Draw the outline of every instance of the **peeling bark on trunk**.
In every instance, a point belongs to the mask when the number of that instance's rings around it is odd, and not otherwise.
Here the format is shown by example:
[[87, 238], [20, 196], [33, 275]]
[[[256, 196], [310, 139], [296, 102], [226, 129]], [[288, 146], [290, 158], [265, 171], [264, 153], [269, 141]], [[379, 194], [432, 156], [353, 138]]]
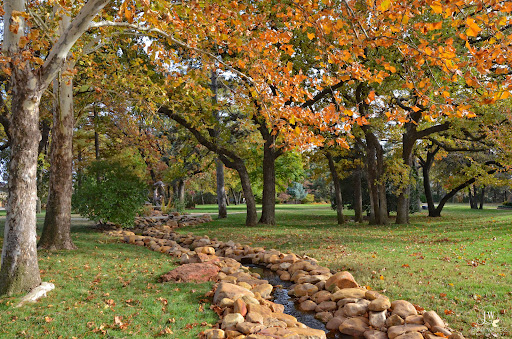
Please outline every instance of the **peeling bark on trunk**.
[[340, 181], [335, 165], [333, 158], [331, 154], [327, 152], [326, 155], [328, 162], [335, 191], [335, 196], [337, 216], [337, 221], [339, 225], [344, 223], [342, 195]]
[[216, 159], [216, 177], [217, 187], [216, 191], [217, 195], [218, 211], [218, 218], [227, 218], [227, 199], [225, 190], [224, 175], [224, 165], [220, 159]]
[[[19, 41], [26, 32], [23, 16], [16, 16], [18, 28], [16, 31], [8, 29], [4, 30], [2, 49], [3, 54], [11, 59], [11, 111], [11, 157], [9, 165], [9, 193], [5, 226], [0, 273], [0, 294], [12, 294], [29, 290], [40, 284], [40, 276], [37, 258], [36, 235], [36, 210], [37, 188], [36, 175], [38, 151], [38, 144], [41, 138], [39, 127], [39, 106], [41, 95], [62, 68], [67, 55], [77, 40], [88, 28], [96, 15], [110, 0], [88, 0], [73, 20], [68, 28], [53, 45], [42, 66], [34, 70], [26, 61], [26, 56], [22, 56], [19, 49]], [[14, 24], [13, 11], [25, 12], [25, 0], [4, 0], [4, 23]]]
[[36, 229], [36, 209], [37, 191], [36, 176], [38, 149], [40, 139], [39, 120], [39, 103], [42, 91], [38, 90], [36, 80], [33, 76], [26, 77], [20, 72], [15, 74], [12, 89], [11, 144], [11, 157], [9, 165], [9, 195], [6, 208], [7, 212], [4, 234], [0, 274], [0, 295], [6, 294], [10, 295], [31, 290], [41, 282], [37, 258]]
[[[56, 93], [58, 103], [54, 113], [50, 159], [51, 166], [50, 170], [49, 189], [49, 194], [43, 230], [38, 246], [39, 248], [51, 250], [69, 250], [77, 248], [72, 241], [70, 233], [71, 221], [72, 172], [72, 163], [73, 157], [72, 150], [73, 128], [74, 124], [73, 95], [73, 87], [71, 78], [59, 77], [55, 82]], [[73, 69], [72, 63], [68, 63], [65, 69], [69, 71]]]

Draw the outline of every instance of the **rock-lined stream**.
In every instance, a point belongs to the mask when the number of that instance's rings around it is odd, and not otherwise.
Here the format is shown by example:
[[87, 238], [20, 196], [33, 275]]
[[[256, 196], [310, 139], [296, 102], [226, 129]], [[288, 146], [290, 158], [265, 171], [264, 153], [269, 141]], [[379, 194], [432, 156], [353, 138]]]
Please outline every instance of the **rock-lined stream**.
[[268, 283], [274, 286], [273, 295], [273, 301], [284, 306], [284, 313], [288, 314], [296, 318], [300, 322], [312, 328], [322, 330], [327, 333], [327, 338], [342, 339], [354, 338], [351, 336], [345, 335], [338, 332], [331, 332], [327, 331], [324, 323], [315, 318], [315, 312], [305, 312], [300, 310], [298, 303], [295, 303], [293, 298], [289, 296], [288, 292], [293, 283], [289, 281], [284, 281], [279, 278], [276, 273], [271, 270], [259, 265], [249, 264], [245, 264], [243, 265], [249, 268], [251, 272], [259, 274], [261, 278], [268, 281]]

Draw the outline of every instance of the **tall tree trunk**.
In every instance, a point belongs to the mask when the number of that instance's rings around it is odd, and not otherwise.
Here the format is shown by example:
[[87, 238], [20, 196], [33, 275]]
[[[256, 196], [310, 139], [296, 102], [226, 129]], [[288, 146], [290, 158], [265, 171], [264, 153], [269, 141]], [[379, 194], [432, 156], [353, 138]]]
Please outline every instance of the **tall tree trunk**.
[[[472, 209], [476, 209], [476, 199], [474, 195], [472, 190], [472, 186], [469, 186], [468, 188], [468, 192], [470, 208]], [[476, 194], [476, 188], [475, 190], [473, 185], [473, 188], [475, 191]]]
[[[406, 166], [408, 175], [409, 177], [405, 179], [410, 180], [411, 173], [410, 171], [412, 167], [413, 163], [412, 151], [416, 140], [415, 135], [415, 130], [416, 126], [413, 128], [408, 128], [406, 133], [403, 134], [402, 158], [405, 166]], [[409, 223], [409, 216], [410, 194], [411, 188], [409, 183], [398, 196], [397, 209], [396, 224], [404, 224]]]
[[255, 226], [257, 223], [257, 217], [256, 204], [248, 172], [244, 164], [237, 163], [235, 168], [239, 175], [246, 203], [247, 214], [246, 215], [246, 221], [245, 226]]
[[[224, 165], [220, 159], [216, 159], [216, 187], [218, 210], [218, 218], [227, 218], [227, 202], [225, 190], [225, 186]], [[212, 103], [215, 107], [217, 105], [218, 87], [217, 73], [217, 69], [213, 69], [211, 76], [211, 87], [213, 94], [212, 99]], [[215, 120], [219, 121], [219, 115], [217, 110], [215, 109], [213, 113]], [[219, 134], [218, 127], [215, 127], [214, 134], [215, 138], [218, 138]]]
[[224, 174], [224, 165], [220, 159], [216, 159], [216, 177], [217, 187], [216, 191], [217, 195], [218, 211], [218, 218], [227, 218], [227, 202], [225, 189]]
[[[36, 234], [36, 212], [37, 186], [36, 179], [38, 144], [41, 138], [39, 127], [39, 106], [41, 95], [62, 68], [69, 51], [80, 36], [88, 29], [93, 18], [107, 4], [109, 0], [89, 0], [81, 9], [66, 32], [53, 45], [46, 57], [43, 66], [33, 70], [19, 49], [19, 42], [26, 32], [24, 18], [17, 14], [25, 12], [25, 0], [5, 0], [3, 8], [5, 12], [3, 23], [13, 24], [16, 19], [18, 30], [4, 29], [2, 48], [3, 55], [11, 59], [11, 110], [11, 157], [9, 165], [9, 193], [5, 226], [0, 273], [0, 294], [11, 294], [29, 290], [37, 286], [41, 282], [37, 259]], [[14, 11], [18, 12], [15, 17]]]
[[361, 173], [362, 169], [358, 168], [354, 173], [354, 192], [353, 203], [355, 214], [355, 222], [362, 223], [363, 221], [363, 213], [362, 196]]
[[[40, 248], [51, 250], [70, 250], [76, 248], [72, 241], [70, 233], [71, 221], [72, 172], [72, 162], [73, 158], [72, 149], [73, 130], [74, 122], [73, 97], [73, 86], [71, 77], [64, 77], [61, 75], [58, 79], [54, 80], [54, 85], [57, 104], [55, 108], [54, 113], [50, 159], [50, 165], [49, 194], [43, 230], [38, 246]], [[62, 26], [67, 27], [70, 20], [68, 16], [64, 16], [62, 20]], [[71, 71], [73, 68], [73, 63], [69, 61], [63, 71]]]
[[337, 221], [339, 225], [344, 223], [342, 195], [340, 181], [336, 168], [332, 155], [327, 151], [325, 154], [328, 161], [330, 171], [335, 191], [335, 197], [337, 216]]
[[180, 204], [184, 205], [185, 203], [185, 183], [183, 179], [180, 179], [178, 183], [178, 200]]
[[38, 147], [40, 138], [39, 121], [39, 104], [42, 92], [38, 85], [35, 77], [20, 70], [14, 70], [12, 85], [11, 144], [11, 158], [9, 164], [9, 195], [6, 208], [7, 212], [5, 225], [0, 273], [0, 295], [5, 294], [9, 295], [30, 290], [39, 285], [41, 281], [37, 257], [36, 230], [36, 210], [37, 190], [36, 173], [37, 167]]
[[483, 209], [483, 206], [485, 198], [485, 186], [482, 186], [480, 196], [480, 200], [479, 209]]
[[385, 184], [379, 182], [382, 178], [384, 174], [384, 164], [383, 151], [378, 139], [368, 128], [368, 126], [363, 126], [365, 133], [367, 144], [367, 160], [366, 164], [369, 189], [371, 206], [375, 217], [370, 216], [370, 223], [381, 225], [388, 225], [387, 202]]
[[266, 139], [264, 144], [263, 167], [263, 182], [262, 205], [262, 212], [259, 222], [260, 224], [275, 225], [275, 198], [276, 194], [275, 187], [275, 163], [276, 159], [279, 155], [276, 153], [274, 136], [269, 133], [263, 135]]

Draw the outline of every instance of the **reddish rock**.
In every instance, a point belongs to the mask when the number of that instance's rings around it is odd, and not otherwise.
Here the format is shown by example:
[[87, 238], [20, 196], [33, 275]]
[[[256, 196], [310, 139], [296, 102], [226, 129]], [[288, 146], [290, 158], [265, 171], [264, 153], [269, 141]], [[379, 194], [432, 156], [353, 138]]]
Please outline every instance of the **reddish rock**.
[[240, 298], [236, 300], [233, 305], [233, 309], [235, 313], [240, 313], [243, 317], [244, 315], [244, 318], [247, 313], [247, 307], [244, 301]]
[[215, 280], [216, 277], [219, 272], [220, 268], [212, 263], [194, 263], [182, 265], [175, 269], [165, 274], [160, 277], [160, 282], [176, 281], [177, 282], [203, 282]]

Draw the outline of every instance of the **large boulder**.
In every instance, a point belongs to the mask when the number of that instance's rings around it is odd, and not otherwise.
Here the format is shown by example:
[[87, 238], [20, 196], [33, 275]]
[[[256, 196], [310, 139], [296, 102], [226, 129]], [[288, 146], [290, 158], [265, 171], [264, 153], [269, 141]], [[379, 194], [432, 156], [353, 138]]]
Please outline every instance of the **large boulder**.
[[335, 274], [328, 279], [327, 280], [325, 285], [325, 289], [331, 291], [333, 291], [335, 286], [341, 289], [348, 288], [353, 288], [358, 287], [358, 285], [355, 280], [353, 276], [347, 271], [343, 271]]
[[247, 289], [230, 283], [223, 282], [218, 285], [214, 295], [213, 302], [214, 304], [218, 304], [223, 298], [228, 298], [232, 300], [235, 300], [244, 296], [249, 296], [254, 298], [254, 294]]
[[220, 269], [217, 265], [210, 263], [194, 263], [190, 264], [186, 264], [182, 265], [171, 271], [165, 274], [160, 277], [160, 281], [163, 282], [173, 281], [178, 282], [204, 282], [208, 281], [215, 280]]

